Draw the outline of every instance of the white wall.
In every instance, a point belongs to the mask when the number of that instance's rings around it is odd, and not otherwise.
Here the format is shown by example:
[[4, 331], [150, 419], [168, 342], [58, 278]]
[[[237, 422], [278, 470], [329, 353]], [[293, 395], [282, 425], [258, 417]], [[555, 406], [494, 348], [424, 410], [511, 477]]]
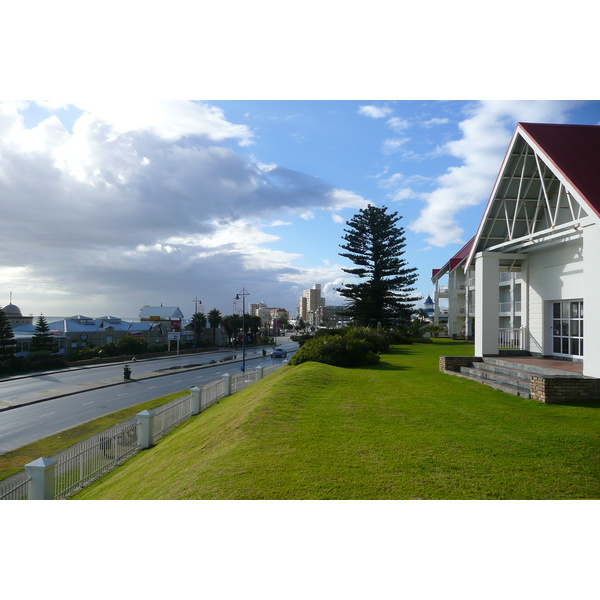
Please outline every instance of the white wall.
[[[528, 264], [529, 290], [529, 350], [534, 353], [551, 354], [551, 321], [545, 317], [545, 313], [548, 309], [545, 303], [550, 301], [572, 299], [584, 299], [585, 285], [583, 253], [583, 239], [569, 242], [551, 242], [533, 251], [528, 252], [529, 258]], [[586, 320], [588, 315], [591, 302], [587, 302]], [[584, 320], [584, 324], [588, 333], [587, 324]], [[596, 262], [600, 259], [599, 253]]]
[[583, 283], [584, 296], [584, 364], [583, 375], [600, 378], [600, 310], [598, 310], [598, 298], [600, 298], [600, 224], [584, 227], [584, 253], [585, 275]]

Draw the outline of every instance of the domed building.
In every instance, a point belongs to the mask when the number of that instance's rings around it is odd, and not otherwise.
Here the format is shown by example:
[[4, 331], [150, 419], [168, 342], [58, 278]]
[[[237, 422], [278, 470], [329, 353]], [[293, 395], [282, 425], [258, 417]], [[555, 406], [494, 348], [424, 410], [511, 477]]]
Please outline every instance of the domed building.
[[19, 307], [11, 303], [2, 308], [7, 318], [9, 323], [13, 329], [17, 326], [22, 325], [33, 325], [33, 316], [23, 316], [21, 311]]

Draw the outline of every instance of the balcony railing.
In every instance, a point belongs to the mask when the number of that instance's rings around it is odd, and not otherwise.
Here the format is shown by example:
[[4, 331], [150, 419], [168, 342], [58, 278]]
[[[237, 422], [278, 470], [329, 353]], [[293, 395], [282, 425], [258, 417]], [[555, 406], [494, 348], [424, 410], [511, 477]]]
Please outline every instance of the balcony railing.
[[513, 349], [522, 350], [524, 349], [525, 333], [525, 326], [520, 328], [504, 329], [499, 329], [499, 349]]

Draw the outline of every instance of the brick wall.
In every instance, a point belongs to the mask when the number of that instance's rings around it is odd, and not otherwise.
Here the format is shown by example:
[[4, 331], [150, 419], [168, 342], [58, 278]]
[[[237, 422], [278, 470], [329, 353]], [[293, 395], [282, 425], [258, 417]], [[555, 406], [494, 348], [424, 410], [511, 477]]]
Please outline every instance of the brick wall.
[[482, 358], [470, 356], [439, 356], [439, 369], [442, 371], [446, 371], [459, 372], [461, 367], [470, 367], [473, 362], [482, 362]]
[[550, 404], [560, 404], [572, 402], [595, 400], [600, 400], [600, 379], [589, 378], [550, 376], [541, 376], [531, 375], [531, 398]]

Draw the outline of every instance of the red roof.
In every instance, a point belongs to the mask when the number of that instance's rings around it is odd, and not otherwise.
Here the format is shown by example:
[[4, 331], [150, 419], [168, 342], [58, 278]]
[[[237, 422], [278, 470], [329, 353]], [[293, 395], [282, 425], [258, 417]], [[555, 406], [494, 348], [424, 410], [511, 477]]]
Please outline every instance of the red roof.
[[600, 184], [598, 179], [600, 172], [600, 126], [552, 124], [519, 123], [518, 126], [530, 137], [562, 175], [576, 188], [598, 216], [600, 216]]
[[443, 275], [447, 272], [451, 272], [462, 263], [464, 259], [468, 257], [472, 247], [475, 240], [474, 236], [470, 241], [465, 244], [441, 269], [432, 269], [432, 278], [433, 280], [440, 271]]

